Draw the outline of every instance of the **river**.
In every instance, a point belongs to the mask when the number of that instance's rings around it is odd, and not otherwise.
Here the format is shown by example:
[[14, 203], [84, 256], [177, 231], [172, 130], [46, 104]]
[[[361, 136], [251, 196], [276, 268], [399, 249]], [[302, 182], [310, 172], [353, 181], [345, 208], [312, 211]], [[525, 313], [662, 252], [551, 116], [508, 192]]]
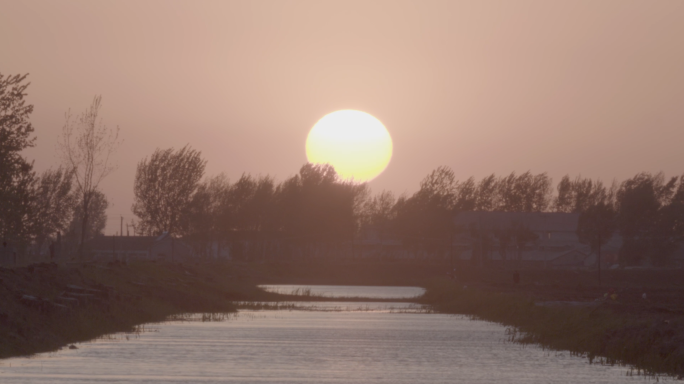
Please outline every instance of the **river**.
[[[423, 384], [442, 383], [628, 383], [655, 382], [650, 378], [631, 375], [628, 367], [589, 364], [587, 359], [560, 352], [507, 342], [505, 328], [500, 325], [459, 316], [430, 313], [413, 304], [402, 302], [332, 302], [298, 302], [296, 310], [242, 310], [222, 321], [201, 321], [202, 315], [189, 316], [186, 320], [147, 325], [140, 334], [119, 334], [77, 345], [79, 349], [65, 349], [28, 358], [13, 358], [0, 361], [0, 383], [337, 383], [419, 383]], [[418, 296], [422, 289], [401, 287], [269, 286], [264, 289], [286, 293], [296, 292], [327, 297], [365, 297], [392, 299]], [[659, 381], [670, 381], [662, 376]]]

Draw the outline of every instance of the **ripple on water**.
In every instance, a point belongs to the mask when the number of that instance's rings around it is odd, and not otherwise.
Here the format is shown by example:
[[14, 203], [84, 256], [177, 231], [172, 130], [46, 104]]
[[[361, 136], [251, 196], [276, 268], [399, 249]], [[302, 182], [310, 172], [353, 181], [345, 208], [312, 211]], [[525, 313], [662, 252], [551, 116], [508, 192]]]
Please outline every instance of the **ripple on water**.
[[[147, 331], [134, 335], [120, 335], [80, 344], [78, 349], [38, 355], [32, 358], [7, 359], [0, 362], [0, 382], [4, 384], [27, 383], [203, 383], [412, 383], [602, 383], [653, 382], [649, 378], [627, 375], [630, 369], [617, 366], [589, 365], [587, 360], [564, 352], [550, 352], [534, 346], [524, 346], [506, 342], [505, 328], [493, 323], [471, 320], [467, 317], [396, 310], [418, 308], [409, 303], [322, 302], [317, 310], [244, 310], [221, 321], [202, 321], [203, 315], [190, 316], [183, 319], [146, 327]], [[311, 302], [294, 303], [304, 306]]]

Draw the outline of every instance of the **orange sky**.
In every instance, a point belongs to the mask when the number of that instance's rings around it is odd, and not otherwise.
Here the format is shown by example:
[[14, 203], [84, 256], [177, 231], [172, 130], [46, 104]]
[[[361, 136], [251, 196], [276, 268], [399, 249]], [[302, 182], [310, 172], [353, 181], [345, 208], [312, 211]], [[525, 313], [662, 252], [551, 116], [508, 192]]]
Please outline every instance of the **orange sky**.
[[135, 164], [157, 148], [180, 147], [188, 142], [208, 159], [208, 175], [224, 172], [234, 181], [243, 172], [274, 175], [281, 180], [297, 172], [306, 159], [304, 146], [308, 130], [324, 115], [338, 109], [358, 109], [374, 115], [384, 123], [394, 139], [394, 156], [387, 171], [369, 184], [376, 191], [414, 192], [421, 178], [439, 165], [451, 166], [459, 178], [528, 171], [549, 173], [556, 181], [565, 174], [621, 180], [641, 171], [663, 171], [668, 175], [684, 174], [684, 1], [414, 1], [124, 1], [0, 1], [0, 70], [3, 74], [30, 73], [29, 101], [36, 107], [32, 118], [39, 144], [26, 152], [40, 171], [57, 164], [55, 144], [68, 108], [81, 113], [97, 93], [103, 95], [102, 117], [108, 125], [119, 125], [124, 142], [116, 157], [120, 168], [101, 184], [111, 203], [108, 234], [118, 230], [119, 215], [130, 221]]

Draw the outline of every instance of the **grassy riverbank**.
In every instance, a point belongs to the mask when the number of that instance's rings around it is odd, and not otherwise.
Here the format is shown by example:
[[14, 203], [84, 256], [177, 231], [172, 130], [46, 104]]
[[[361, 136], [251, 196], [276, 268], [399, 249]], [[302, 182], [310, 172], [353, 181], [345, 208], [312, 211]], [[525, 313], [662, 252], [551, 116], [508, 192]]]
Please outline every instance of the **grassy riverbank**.
[[[426, 286], [428, 292], [420, 301], [443, 313], [465, 314], [511, 327], [509, 336], [512, 341], [538, 344], [546, 348], [570, 351], [596, 362], [633, 365], [646, 373], [662, 373], [684, 376], [684, 273], [680, 270], [620, 270], [602, 271], [602, 285], [598, 285], [597, 271], [549, 270], [541, 269], [520, 271], [521, 279], [520, 284], [514, 284], [511, 269], [456, 265], [455, 280], [447, 277], [447, 271], [452, 272], [448, 265], [417, 263], [353, 263], [331, 264], [314, 262], [309, 264], [255, 265], [268, 283], [295, 284], [406, 285]], [[608, 291], [615, 294], [615, 298], [603, 299]]]
[[[509, 340], [522, 343], [533, 343], [549, 349], [570, 351], [575, 354], [588, 357], [590, 361], [612, 364], [625, 364], [632, 365], [645, 374], [658, 374], [663, 373], [681, 377], [684, 375], [684, 316], [677, 310], [668, 309], [649, 302], [634, 304], [627, 300], [621, 301], [619, 294], [616, 300], [599, 298], [590, 301], [538, 300], [523, 289], [503, 289], [495, 290], [490, 287], [474, 288], [445, 279], [437, 279], [427, 285], [427, 292], [422, 301], [441, 313], [464, 314], [509, 326]], [[553, 296], [547, 292], [545, 296], [549, 299]]]
[[[214, 313], [236, 311], [240, 302], [261, 301], [273, 302], [331, 300], [302, 291], [289, 294], [268, 293], [256, 287], [260, 284], [296, 284], [425, 286], [428, 292], [420, 301], [443, 313], [465, 314], [511, 326], [510, 340], [525, 343], [537, 343], [548, 348], [566, 350], [600, 361], [628, 363], [652, 373], [684, 374], [684, 284], [680, 278], [681, 271], [612, 271], [603, 274], [603, 287], [596, 285], [596, 272], [586, 271], [522, 270], [520, 285], [513, 285], [510, 270], [472, 267], [465, 264], [457, 268], [456, 281], [446, 277], [448, 266], [422, 263], [325, 262], [308, 261], [297, 263], [222, 263], [182, 264], [139, 262], [128, 265], [108, 264], [37, 265], [30, 267], [0, 270], [0, 358], [54, 350], [72, 343], [89, 340], [109, 333], [135, 330], [136, 325], [163, 321], [174, 315], [199, 312]], [[617, 294], [616, 299], [600, 300], [610, 286]]]
[[16, 269], [0, 269], [0, 358], [54, 350], [72, 343], [89, 340], [109, 333], [134, 330], [136, 325], [152, 322], [164, 321], [170, 315], [191, 312], [234, 312], [233, 300], [245, 300], [262, 297], [263, 293], [245, 280], [246, 273], [239, 267], [229, 264], [182, 265], [166, 263], [140, 262], [129, 265], [111, 264], [78, 264], [68, 265], [42, 264]]
[[[73, 343], [90, 340], [110, 333], [135, 331], [137, 325], [163, 321], [174, 315], [203, 312], [212, 313], [236, 311], [241, 302], [329, 301], [329, 298], [298, 292], [287, 294], [268, 293], [258, 288], [259, 284], [275, 283], [306, 284], [351, 284], [390, 285], [408, 282], [418, 284], [418, 280], [407, 278], [405, 274], [391, 269], [385, 277], [382, 267], [369, 268], [356, 264], [331, 266], [326, 263], [267, 264], [211, 263], [182, 264], [158, 262], [135, 262], [128, 265], [109, 263], [39, 264], [18, 268], [0, 268], [0, 358], [24, 355], [55, 350]], [[334, 300], [377, 301], [368, 299], [338, 298]], [[425, 276], [432, 274], [427, 268]]]

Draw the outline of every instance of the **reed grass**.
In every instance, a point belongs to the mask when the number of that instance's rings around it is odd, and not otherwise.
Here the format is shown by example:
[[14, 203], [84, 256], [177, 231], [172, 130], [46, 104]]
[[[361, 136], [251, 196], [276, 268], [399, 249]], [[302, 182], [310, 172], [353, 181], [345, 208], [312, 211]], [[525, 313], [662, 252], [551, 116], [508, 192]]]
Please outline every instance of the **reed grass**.
[[681, 378], [684, 374], [684, 323], [666, 323], [658, 316], [631, 316], [617, 312], [608, 304], [596, 307], [550, 306], [536, 305], [533, 300], [514, 293], [497, 293], [465, 288], [450, 281], [438, 280], [430, 283], [421, 302], [428, 304], [440, 313], [467, 314], [479, 319], [498, 323], [507, 326], [507, 341], [525, 344], [536, 344], [544, 348], [555, 350], [566, 350], [575, 355], [586, 357], [592, 363], [633, 366], [638, 374], [651, 375], [666, 374]]

